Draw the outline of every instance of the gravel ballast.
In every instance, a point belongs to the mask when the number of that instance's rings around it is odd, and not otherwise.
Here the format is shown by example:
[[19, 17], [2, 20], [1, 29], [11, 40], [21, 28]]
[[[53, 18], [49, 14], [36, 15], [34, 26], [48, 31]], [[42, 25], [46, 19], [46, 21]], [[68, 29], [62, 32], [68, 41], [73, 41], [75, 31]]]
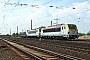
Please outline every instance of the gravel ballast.
[[0, 41], [0, 60], [23, 60], [20, 56], [11, 49], [8, 47], [6, 45], [1, 39]]

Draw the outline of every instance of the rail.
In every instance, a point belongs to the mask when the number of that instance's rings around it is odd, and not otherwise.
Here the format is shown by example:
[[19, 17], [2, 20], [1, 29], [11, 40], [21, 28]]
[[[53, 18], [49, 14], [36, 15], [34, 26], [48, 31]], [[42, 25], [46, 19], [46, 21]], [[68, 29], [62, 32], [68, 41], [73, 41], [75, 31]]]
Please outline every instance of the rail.
[[[36, 59], [38, 59], [38, 60], [50, 60], [50, 59], [55, 59], [58, 60], [58, 59], [63, 59], [63, 60], [85, 60], [86, 59], [78, 58], [78, 57], [74, 57], [74, 56], [66, 55], [67, 54], [57, 53], [57, 52], [50, 51], [45, 49], [43, 49], [38, 47], [35, 47], [35, 46], [30, 46], [30, 45], [22, 44], [22, 43], [18, 42], [19, 44], [8, 41], [7, 40], [2, 40], [9, 44], [13, 46], [16, 48], [24, 52], [24, 53], [26, 53], [31, 56], [35, 57]], [[35, 50], [38, 50], [38, 53], [40, 52], [40, 53], [43, 52], [44, 54], [46, 54], [46, 55], [43, 55], [41, 56], [40, 54], [39, 55], [35, 54], [36, 52], [35, 53], [28, 51], [30, 48]], [[48, 54], [48, 57], [46, 56]], [[22, 46], [23, 45], [23, 46]], [[29, 47], [29, 48], [28, 47]], [[46, 53], [47, 53], [47, 54]]]

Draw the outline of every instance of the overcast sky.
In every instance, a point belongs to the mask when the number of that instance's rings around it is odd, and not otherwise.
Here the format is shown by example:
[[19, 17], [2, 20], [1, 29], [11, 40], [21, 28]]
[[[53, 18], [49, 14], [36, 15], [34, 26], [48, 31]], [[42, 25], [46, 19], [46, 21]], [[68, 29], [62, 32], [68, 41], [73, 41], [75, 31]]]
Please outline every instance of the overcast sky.
[[[3, 34], [10, 34], [10, 30], [11, 28], [11, 33], [16, 33], [17, 31], [17, 27], [18, 25], [19, 32], [27, 30], [30, 30], [30, 22], [32, 19], [33, 25], [33, 29], [38, 27], [41, 26], [50, 26], [50, 22], [53, 21], [51, 22], [56, 23], [56, 19], [55, 21], [56, 18], [60, 19], [58, 21], [59, 25], [61, 23], [73, 23], [77, 25], [79, 32], [84, 33], [88, 33], [86, 32], [90, 31], [90, 0], [0, 0], [0, 33]], [[52, 6], [54, 7], [49, 7]], [[21, 5], [22, 3], [22, 7]]]

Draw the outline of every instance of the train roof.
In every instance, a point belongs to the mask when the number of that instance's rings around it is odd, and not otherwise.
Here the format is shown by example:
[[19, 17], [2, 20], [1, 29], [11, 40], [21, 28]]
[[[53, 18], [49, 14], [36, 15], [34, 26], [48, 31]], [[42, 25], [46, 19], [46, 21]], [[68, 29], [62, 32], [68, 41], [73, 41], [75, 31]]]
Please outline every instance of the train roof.
[[22, 33], [27, 33], [25, 31], [23, 32], [19, 32]]
[[[67, 25], [65, 24], [58, 24], [56, 25], [55, 23], [54, 25], [46, 27], [47, 28], [43, 28], [43, 30], [52, 29], [61, 27], [63, 25]], [[67, 24], [70, 25], [76, 25], [74, 24]]]
[[27, 30], [27, 32], [32, 32], [37, 30], [35, 29], [31, 30]]
[[58, 24], [56, 25], [48, 26], [47, 28], [43, 28], [43, 30], [50, 29], [58, 28], [62, 26], [64, 24]]

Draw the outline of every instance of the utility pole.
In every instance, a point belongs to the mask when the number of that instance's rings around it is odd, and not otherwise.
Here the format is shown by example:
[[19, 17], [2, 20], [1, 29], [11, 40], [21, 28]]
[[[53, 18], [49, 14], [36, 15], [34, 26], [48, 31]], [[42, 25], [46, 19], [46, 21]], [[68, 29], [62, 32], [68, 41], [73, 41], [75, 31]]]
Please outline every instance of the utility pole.
[[52, 20], [51, 22], [51, 27], [52, 25]]
[[[5, 2], [5, 6], [8, 5], [15, 5], [15, 7], [18, 6], [28, 6], [28, 4], [25, 4], [19, 3], [19, 1], [16, 3], [9, 3], [9, 0], [6, 4]], [[18, 36], [18, 25], [17, 28], [17, 33], [15, 35], [17, 34], [17, 38]], [[3, 17], [3, 22], [5, 18], [5, 14]], [[11, 34], [11, 28], [10, 30], [10, 36]], [[16, 39], [16, 36], [15, 37]]]
[[10, 38], [11, 36], [11, 28], [10, 30]]
[[[57, 13], [56, 19], [53, 20], [56, 20], [56, 26], [58, 23], [58, 19], [59, 21], [58, 16], [58, 10]], [[55, 7], [53, 6], [48, 6], [51, 7]], [[57, 6], [56, 9], [58, 8]]]
[[31, 31], [32, 29], [32, 19], [31, 21]]
[[18, 36], [18, 25], [17, 27], [17, 38]]
[[58, 17], [58, 13], [57, 16], [57, 18], [53, 20], [56, 20], [56, 25], [58, 25], [58, 19], [59, 21]]

